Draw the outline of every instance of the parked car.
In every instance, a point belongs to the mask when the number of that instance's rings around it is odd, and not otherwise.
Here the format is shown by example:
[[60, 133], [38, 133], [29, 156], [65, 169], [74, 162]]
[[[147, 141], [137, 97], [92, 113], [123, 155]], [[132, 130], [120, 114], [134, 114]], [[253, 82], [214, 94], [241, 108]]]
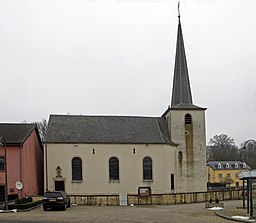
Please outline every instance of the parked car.
[[66, 192], [62, 191], [55, 191], [53, 192], [46, 192], [43, 197], [43, 210], [46, 211], [47, 211], [48, 208], [59, 208], [63, 210], [66, 210], [67, 207], [70, 207], [70, 198]]

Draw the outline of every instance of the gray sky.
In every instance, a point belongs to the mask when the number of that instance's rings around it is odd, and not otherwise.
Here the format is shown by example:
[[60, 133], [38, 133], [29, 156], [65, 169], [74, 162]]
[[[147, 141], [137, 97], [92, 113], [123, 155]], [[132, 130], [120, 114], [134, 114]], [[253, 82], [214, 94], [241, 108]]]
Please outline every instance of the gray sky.
[[[120, 115], [161, 116], [170, 104], [177, 30], [177, 1], [170, 0], [17, 0], [0, 0], [0, 68], [1, 80], [0, 95], [1, 99], [0, 122], [40, 121], [43, 117], [48, 120], [49, 114]], [[256, 23], [256, 0], [183, 0], [181, 4], [181, 19], [194, 104], [208, 108], [206, 112], [207, 140], [215, 135], [224, 133], [234, 138], [237, 145], [250, 138], [256, 139], [256, 74]]]

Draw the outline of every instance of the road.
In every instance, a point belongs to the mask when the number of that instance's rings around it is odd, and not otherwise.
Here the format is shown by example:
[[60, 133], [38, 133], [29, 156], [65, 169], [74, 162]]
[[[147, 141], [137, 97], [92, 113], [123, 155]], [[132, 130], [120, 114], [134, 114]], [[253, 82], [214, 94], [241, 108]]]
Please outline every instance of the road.
[[[95, 222], [102, 223], [117, 222], [124, 223], [122, 222], [135, 223], [149, 222], [160, 223], [184, 223], [188, 222], [195, 223], [222, 223], [224, 222], [229, 223], [234, 222], [216, 216], [214, 212], [209, 210], [204, 207], [204, 203], [199, 203], [195, 204], [169, 205], [145, 206], [122, 207], [118, 206], [72, 206], [65, 211], [51, 211], [44, 212], [41, 206], [28, 212], [6, 213], [0, 213], [0, 222], [13, 223], [19, 222], [38, 223], [55, 223], [59, 222], [66, 223], [70, 222], [74, 223], [78, 222], [95, 223]], [[241, 206], [242, 201], [225, 201], [225, 207], [232, 207]]]

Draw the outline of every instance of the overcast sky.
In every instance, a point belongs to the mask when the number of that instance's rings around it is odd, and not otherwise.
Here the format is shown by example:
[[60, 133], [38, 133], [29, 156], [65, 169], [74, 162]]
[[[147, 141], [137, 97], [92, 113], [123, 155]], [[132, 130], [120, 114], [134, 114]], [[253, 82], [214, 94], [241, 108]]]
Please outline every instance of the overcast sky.
[[[170, 105], [177, 33], [177, 1], [171, 0], [13, 0], [0, 0], [0, 68], [1, 80], [0, 95], [1, 99], [0, 122], [8, 122], [39, 121], [43, 118], [48, 120], [50, 114], [118, 115], [161, 116]], [[256, 139], [256, 0], [183, 0], [181, 4], [181, 20], [193, 99], [194, 104], [206, 108], [207, 144], [214, 135], [224, 133], [235, 139], [237, 145], [250, 138]]]

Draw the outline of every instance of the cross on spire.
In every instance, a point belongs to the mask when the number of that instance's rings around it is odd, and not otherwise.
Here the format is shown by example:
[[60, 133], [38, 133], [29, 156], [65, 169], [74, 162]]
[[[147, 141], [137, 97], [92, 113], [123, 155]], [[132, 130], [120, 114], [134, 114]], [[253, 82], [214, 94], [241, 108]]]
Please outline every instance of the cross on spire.
[[180, 24], [180, 1], [178, 1], [178, 18]]

